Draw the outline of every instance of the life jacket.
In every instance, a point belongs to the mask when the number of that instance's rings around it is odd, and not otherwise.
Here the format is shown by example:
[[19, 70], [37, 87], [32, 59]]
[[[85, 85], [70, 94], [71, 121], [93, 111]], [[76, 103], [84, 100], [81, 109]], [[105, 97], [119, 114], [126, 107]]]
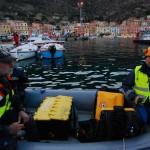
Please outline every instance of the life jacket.
[[142, 102], [143, 103], [145, 103], [148, 99], [150, 102], [150, 94], [149, 83], [149, 79], [148, 75], [144, 73], [141, 71], [140, 70], [142, 66], [137, 66], [134, 71], [135, 73], [135, 84], [134, 88], [133, 88], [136, 94], [143, 97], [144, 98]]
[[[5, 86], [5, 81], [2, 80], [4, 79], [0, 80], [1, 84], [0, 82], [0, 88], [2, 91], [4, 95], [3, 99], [4, 103], [3, 106], [0, 106], [0, 119], [2, 117], [5, 112], [11, 109], [12, 101], [14, 93], [13, 88], [12, 90], [10, 85], [9, 87], [6, 82], [6, 84]], [[8, 82], [9, 82], [10, 78], [11, 77], [7, 77]]]

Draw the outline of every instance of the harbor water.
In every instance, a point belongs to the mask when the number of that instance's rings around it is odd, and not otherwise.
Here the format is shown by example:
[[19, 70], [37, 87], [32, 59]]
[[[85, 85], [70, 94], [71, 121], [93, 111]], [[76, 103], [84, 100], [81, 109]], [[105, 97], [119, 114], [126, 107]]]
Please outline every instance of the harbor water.
[[40, 87], [54, 89], [99, 89], [103, 87], [112, 88], [116, 89], [120, 87], [123, 80], [131, 69], [135, 66], [142, 63], [143, 58], [142, 53], [143, 49], [147, 46], [143, 46], [135, 45], [132, 41], [132, 39], [121, 39], [117, 38], [113, 39], [101, 39], [82, 41], [69, 41], [64, 44], [66, 49], [65, 53], [64, 58], [53, 60], [43, 60], [31, 59], [19, 62], [19, 65], [25, 68], [25, 70], [27, 73], [30, 81], [28, 85], [30, 87]]

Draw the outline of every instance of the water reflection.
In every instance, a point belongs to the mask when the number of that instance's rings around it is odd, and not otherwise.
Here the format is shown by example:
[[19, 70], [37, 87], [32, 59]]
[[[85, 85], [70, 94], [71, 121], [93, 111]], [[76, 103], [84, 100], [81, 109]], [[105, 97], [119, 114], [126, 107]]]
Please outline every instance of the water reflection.
[[128, 39], [114, 39], [100, 39], [88, 41], [75, 41], [66, 43], [65, 59], [53, 61], [49, 60], [38, 61], [26, 66], [26, 69], [30, 78], [30, 82], [29, 86], [38, 87], [42, 87], [56, 89], [93, 89], [97, 88], [98, 89], [102, 87], [115, 88], [119, 88], [121, 85], [122, 79], [127, 75], [129, 70], [135, 67], [135, 65], [140, 64], [143, 58], [142, 55], [142, 50], [147, 46], [141, 46], [133, 44], [132, 40]]
[[29, 58], [31, 59], [24, 60], [17, 62], [17, 66], [23, 67], [27, 67], [27, 66], [31, 65], [37, 61], [36, 58]]
[[60, 57], [62, 58], [54, 59], [42, 59], [41, 62], [42, 67], [46, 67], [45, 68], [49, 67], [53, 68], [58, 67], [62, 67], [64, 64], [64, 57]]

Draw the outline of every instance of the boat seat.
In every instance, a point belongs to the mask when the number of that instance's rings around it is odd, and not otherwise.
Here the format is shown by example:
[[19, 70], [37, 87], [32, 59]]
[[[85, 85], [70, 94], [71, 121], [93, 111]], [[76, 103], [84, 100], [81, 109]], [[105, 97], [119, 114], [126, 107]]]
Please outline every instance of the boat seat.
[[37, 89], [32, 88], [28, 88], [27, 90], [26, 88], [26, 93], [25, 104], [28, 112], [32, 114], [34, 113], [36, 109], [44, 98], [47, 96], [53, 96], [62, 95], [71, 96], [73, 97], [73, 101], [77, 109], [78, 119], [79, 121], [83, 121], [88, 120], [91, 118], [93, 110], [94, 110], [95, 99], [96, 95], [96, 90], [84, 90], [86, 91], [80, 90], [75, 90], [77, 91], [71, 90], [46, 90], [39, 88], [40, 89], [35, 88]]
[[92, 112], [86, 111], [78, 111], [78, 121], [85, 121], [90, 120], [92, 116]]

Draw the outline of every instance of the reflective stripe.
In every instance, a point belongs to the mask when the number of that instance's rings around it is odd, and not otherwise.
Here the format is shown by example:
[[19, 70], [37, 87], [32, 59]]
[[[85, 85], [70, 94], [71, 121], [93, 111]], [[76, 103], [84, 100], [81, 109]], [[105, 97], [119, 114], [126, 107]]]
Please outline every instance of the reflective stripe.
[[149, 89], [136, 86], [134, 88], [135, 90], [139, 90], [145, 92], [149, 92]]

